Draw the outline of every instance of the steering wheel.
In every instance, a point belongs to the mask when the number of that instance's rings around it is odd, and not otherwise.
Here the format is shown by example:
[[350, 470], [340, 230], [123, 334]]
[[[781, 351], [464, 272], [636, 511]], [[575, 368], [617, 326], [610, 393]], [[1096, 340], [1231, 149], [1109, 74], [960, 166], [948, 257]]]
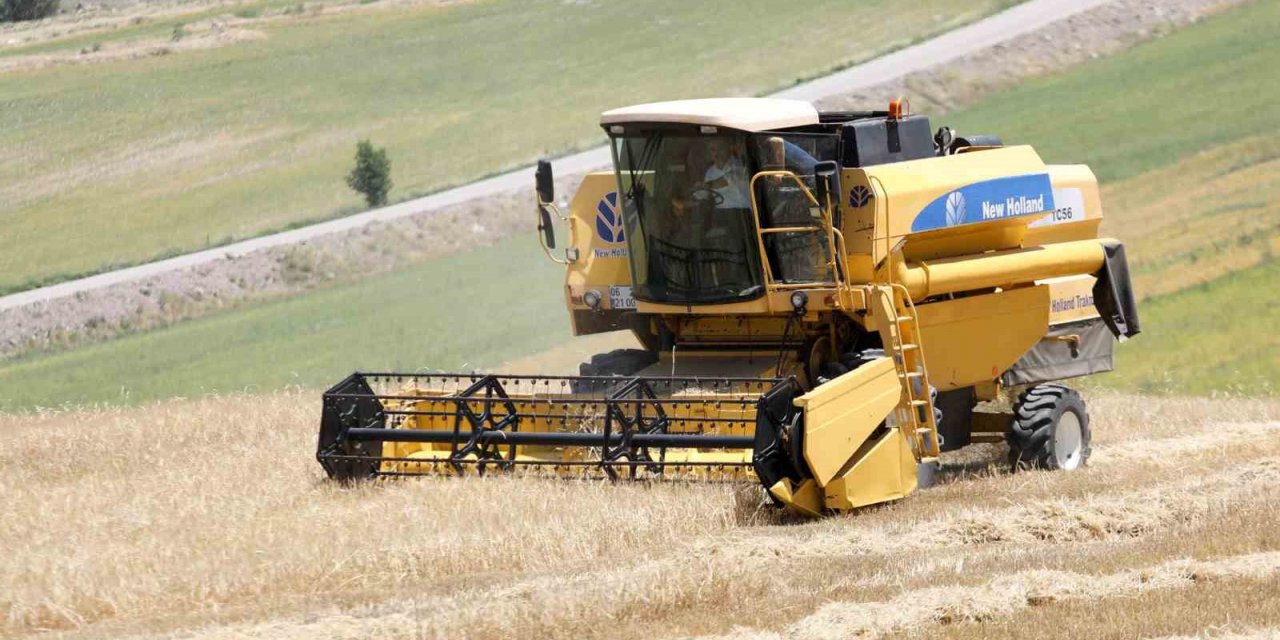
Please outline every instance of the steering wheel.
[[714, 206], [719, 207], [724, 201], [724, 196], [716, 191], [705, 186], [695, 186], [690, 189], [687, 196], [692, 200], [703, 201], [710, 200]]

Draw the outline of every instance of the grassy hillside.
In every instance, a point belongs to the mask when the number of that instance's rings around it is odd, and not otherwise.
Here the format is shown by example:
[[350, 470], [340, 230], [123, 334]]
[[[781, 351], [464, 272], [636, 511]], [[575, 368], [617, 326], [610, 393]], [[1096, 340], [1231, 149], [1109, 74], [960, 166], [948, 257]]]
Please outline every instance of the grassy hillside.
[[1190, 286], [1206, 283], [1231, 272], [1258, 266], [1280, 254], [1280, 141], [1270, 135], [1260, 135], [1198, 153], [1157, 171], [1108, 185], [1103, 192], [1105, 212], [1102, 233], [1124, 239], [1129, 249], [1135, 287], [1141, 299], [1168, 294]]
[[[536, 350], [568, 335], [559, 294], [559, 269], [538, 259], [531, 237], [504, 247], [423, 265], [410, 270], [278, 302], [257, 305], [145, 335], [134, 336], [65, 353], [32, 358], [0, 367], [4, 407], [91, 400], [119, 400], [124, 387], [132, 400], [249, 387], [265, 390], [296, 382], [324, 384], [354, 368], [489, 365]], [[1276, 377], [1275, 350], [1255, 349], [1266, 325], [1275, 323], [1274, 306], [1263, 298], [1236, 300], [1248, 287], [1222, 283], [1184, 294], [1197, 306], [1190, 310], [1162, 297], [1234, 271], [1268, 264], [1277, 246], [1276, 226], [1280, 181], [1276, 179], [1280, 147], [1269, 137], [1215, 118], [1167, 119], [1153, 116], [1127, 119], [1125, 137], [1107, 141], [1074, 139], [1078, 149], [1065, 149], [1067, 131], [1049, 122], [1042, 138], [1035, 132], [1005, 138], [1045, 147], [1051, 160], [1078, 160], [1086, 154], [1103, 175], [1127, 175], [1119, 167], [1145, 167], [1146, 172], [1106, 185], [1107, 231], [1130, 242], [1139, 291], [1144, 294], [1144, 334], [1121, 350], [1121, 373], [1099, 379], [1098, 383], [1161, 391], [1243, 388], [1260, 392], [1259, 377]], [[1280, 60], [1266, 26], [1280, 28], [1280, 3], [1250, 6], [1109, 59], [999, 95], [945, 120], [963, 123], [966, 131], [1003, 131], [1001, 117], [1009, 100], [1021, 100], [1031, 109], [1050, 109], [1066, 117], [1090, 112], [1100, 128], [1109, 128], [1112, 112], [1094, 106], [1113, 97], [1115, 78], [1127, 78], [1127, 110], [1150, 113], [1213, 111], [1220, 97], [1210, 86], [1186, 94], [1178, 109], [1168, 110], [1160, 87], [1206, 76], [1201, 65], [1246, 75], [1228, 82], [1266, 86]], [[431, 281], [461, 264], [483, 265], [506, 260], [506, 270], [480, 273], [465, 281], [493, 292], [466, 304], [468, 289], [450, 290]], [[1237, 362], [1219, 365], [1184, 347], [1191, 318], [1207, 334], [1205, 345], [1223, 345]], [[1258, 126], [1267, 131], [1280, 126], [1280, 111], [1258, 109]], [[1159, 139], [1170, 151], [1135, 154], [1135, 140]], [[497, 301], [512, 290], [527, 296], [517, 308]], [[1244, 279], [1257, 287], [1273, 272], [1269, 266]], [[1173, 76], [1143, 73], [1149, 67], [1169, 69]], [[1172, 362], [1180, 368], [1171, 378], [1165, 370]], [[369, 305], [370, 300], [396, 300], [395, 304]], [[316, 333], [293, 327], [331, 327]], [[402, 335], [401, 341], [383, 340], [382, 334]]]
[[277, 389], [284, 385], [328, 386], [354, 370], [472, 370], [553, 346], [569, 337], [568, 318], [560, 294], [564, 271], [548, 261], [534, 242], [521, 238], [481, 250], [441, 259], [366, 282], [329, 288], [306, 295], [210, 316], [162, 330], [10, 364], [0, 372], [0, 378], [16, 385], [0, 390], [0, 410], [30, 405], [55, 406], [68, 402], [129, 402], [170, 396], [232, 391]]
[[[648, 0], [582, 2], [493, 0], [440, 7], [428, 4], [355, 5], [316, 14], [317, 4], [301, 14], [218, 18], [246, 39], [221, 46], [173, 54], [0, 72], [0, 149], [0, 214], [6, 222], [6, 251], [0, 253], [0, 291], [251, 235], [356, 209], [361, 201], [342, 183], [358, 139], [367, 137], [389, 148], [397, 197], [407, 197], [599, 141], [598, 112], [609, 107], [664, 98], [757, 94], [966, 23], [1009, 4], [1012, 0], [978, 0], [913, 2], [821, 0], [785, 6], [774, 2], [696, 3]], [[185, 20], [210, 17], [206, 14], [127, 26], [106, 35], [81, 35], [49, 43], [5, 49], [5, 61], [86, 47], [93, 38], [169, 42]], [[248, 16], [273, 5], [250, 4], [235, 12]]]
[[1101, 180], [1109, 181], [1137, 175], [1203, 150], [1254, 135], [1271, 133], [1280, 121], [1280, 84], [1274, 81], [1280, 53], [1271, 43], [1280, 26], [1280, 2], [1262, 2], [1247, 6], [1115, 56], [1094, 61], [1078, 71], [1033, 81], [999, 94], [974, 107], [944, 118], [961, 132], [998, 134], [1007, 144], [1032, 143], [1048, 162], [1088, 163]]
[[1265, 263], [1215, 280], [1147, 301], [1140, 309], [1144, 332], [1131, 343], [1121, 345], [1116, 370], [1098, 381], [1105, 386], [1155, 393], [1184, 392], [1207, 394], [1218, 392], [1253, 395], [1273, 395], [1280, 391], [1280, 334], [1276, 330], [1280, 316], [1280, 305], [1273, 290], [1280, 279], [1280, 261], [1268, 256]]
[[1126, 240], [1139, 299], [1143, 334], [1120, 348], [1116, 372], [1095, 379], [1091, 384], [1152, 393], [1233, 393], [1275, 395], [1280, 374], [1280, 337], [1273, 329], [1280, 321], [1280, 308], [1271, 292], [1280, 273], [1275, 257], [1280, 254], [1280, 143], [1271, 136], [1256, 136], [1194, 155], [1165, 168], [1108, 185], [1103, 191], [1106, 210], [1103, 233]]

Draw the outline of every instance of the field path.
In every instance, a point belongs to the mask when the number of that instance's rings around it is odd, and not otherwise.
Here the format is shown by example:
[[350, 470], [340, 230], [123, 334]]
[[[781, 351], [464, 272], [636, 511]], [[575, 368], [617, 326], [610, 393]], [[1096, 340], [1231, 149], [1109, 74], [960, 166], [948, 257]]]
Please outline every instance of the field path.
[[[317, 237], [440, 209], [470, 200], [532, 185], [533, 166], [516, 170], [416, 199], [342, 218], [166, 259], [0, 297], [0, 311], [56, 299], [272, 248], [300, 243]], [[1002, 12], [921, 43], [784, 90], [770, 96], [814, 101], [887, 82], [1017, 37], [1108, 2], [1104, 0], [1030, 0]], [[609, 165], [608, 147], [602, 146], [555, 160], [555, 167], [558, 175], [578, 174]]]

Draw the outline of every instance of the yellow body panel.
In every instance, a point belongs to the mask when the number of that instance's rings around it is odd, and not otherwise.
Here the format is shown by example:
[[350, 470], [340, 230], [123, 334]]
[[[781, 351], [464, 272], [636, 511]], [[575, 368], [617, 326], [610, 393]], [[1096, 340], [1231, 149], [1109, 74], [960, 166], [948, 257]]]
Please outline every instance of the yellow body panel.
[[888, 357], [878, 359], [816, 388], [794, 401], [804, 412], [805, 435], [803, 443], [803, 453], [815, 480], [823, 487], [850, 462], [871, 433], [880, 425], [899, 403], [901, 387], [892, 361]]
[[806, 479], [797, 486], [787, 479], [783, 479], [768, 489], [771, 494], [790, 510], [797, 514], [812, 517], [821, 517], [824, 512], [824, 497], [822, 491], [813, 479]]
[[[1096, 177], [1085, 165], [1045, 165], [1031, 147], [1018, 146], [855, 169], [844, 169], [842, 182], [848, 194], [843, 227], [853, 278], [870, 279], [872, 265], [881, 263], [899, 245], [908, 261], [929, 260], [953, 256], [971, 256], [989, 251], [1051, 244], [1096, 238], [1102, 212]], [[983, 219], [978, 203], [970, 202], [967, 220], [963, 217], [964, 205], [959, 206], [962, 219], [954, 226], [912, 232], [913, 221], [929, 204], [967, 186], [1019, 176], [1046, 175], [1052, 190], [1054, 208], [1045, 207], [1044, 212], [1004, 218]]]
[[1099, 316], [1094, 304], [1092, 289], [1097, 279], [1089, 274], [1044, 280], [1039, 283], [1050, 287], [1050, 324], [1054, 325], [1094, 318]]
[[911, 244], [922, 249], [922, 256], [957, 255], [979, 248], [985, 250], [1009, 248], [1020, 246], [1022, 233], [1030, 220], [1018, 218], [957, 226], [921, 234], [912, 232], [912, 225], [918, 213], [939, 198], [963, 186], [1011, 176], [1047, 173], [1047, 167], [1031, 147], [1017, 146], [973, 153], [878, 165], [861, 170], [874, 194], [871, 206], [861, 213], [858, 225], [865, 227], [869, 215], [876, 229], [876, 238], [871, 247], [875, 263], [882, 261], [899, 241], [909, 235], [916, 235]]
[[925, 352], [928, 359], [930, 381], [941, 391], [967, 386], [995, 379], [1044, 336], [1049, 328], [1050, 300], [1050, 287], [1042, 285], [921, 305], [917, 307]]
[[[570, 247], [577, 249], [577, 258], [566, 266], [565, 298], [574, 326], [574, 335], [582, 335], [610, 329], [602, 324], [589, 326], [579, 322], [579, 313], [590, 312], [582, 297], [590, 289], [601, 296], [602, 308], [606, 313], [627, 311], [629, 307], [614, 308], [615, 301], [629, 298], [631, 279], [627, 247], [622, 230], [620, 213], [617, 205], [616, 180], [613, 172], [597, 172], [586, 175], [570, 203], [568, 217]], [[601, 229], [610, 232], [608, 237], [602, 234]], [[616, 217], [611, 221], [608, 217], [610, 213]]]
[[1085, 165], [1048, 165], [1052, 181], [1055, 205], [1054, 213], [1034, 221], [1029, 225], [1023, 240], [1024, 246], [1032, 246], [1097, 238], [1103, 214], [1097, 179], [1091, 170]]
[[832, 510], [843, 511], [904, 498], [917, 488], [917, 463], [905, 434], [900, 429], [894, 428], [882, 433], [879, 438], [868, 442], [854, 464], [824, 487], [823, 496], [825, 506]]

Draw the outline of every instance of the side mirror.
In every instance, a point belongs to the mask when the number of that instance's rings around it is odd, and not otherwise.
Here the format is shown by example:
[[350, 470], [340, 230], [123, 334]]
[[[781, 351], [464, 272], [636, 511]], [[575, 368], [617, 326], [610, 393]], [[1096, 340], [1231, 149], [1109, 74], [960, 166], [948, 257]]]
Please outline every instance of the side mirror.
[[554, 179], [550, 160], [542, 159], [537, 162], [536, 177], [536, 190], [540, 202], [545, 203], [550, 203], [554, 201]]
[[539, 204], [538, 207], [539, 219], [538, 230], [542, 232], [544, 236], [544, 243], [548, 249], [552, 249], [556, 248], [556, 243], [552, 218], [543, 205]]
[[550, 161], [541, 158], [537, 164], [535, 179], [535, 187], [537, 200], [538, 230], [543, 233], [545, 246], [549, 249], [554, 249], [556, 245], [552, 218], [547, 209], [547, 205], [552, 205], [554, 201], [554, 181]]

